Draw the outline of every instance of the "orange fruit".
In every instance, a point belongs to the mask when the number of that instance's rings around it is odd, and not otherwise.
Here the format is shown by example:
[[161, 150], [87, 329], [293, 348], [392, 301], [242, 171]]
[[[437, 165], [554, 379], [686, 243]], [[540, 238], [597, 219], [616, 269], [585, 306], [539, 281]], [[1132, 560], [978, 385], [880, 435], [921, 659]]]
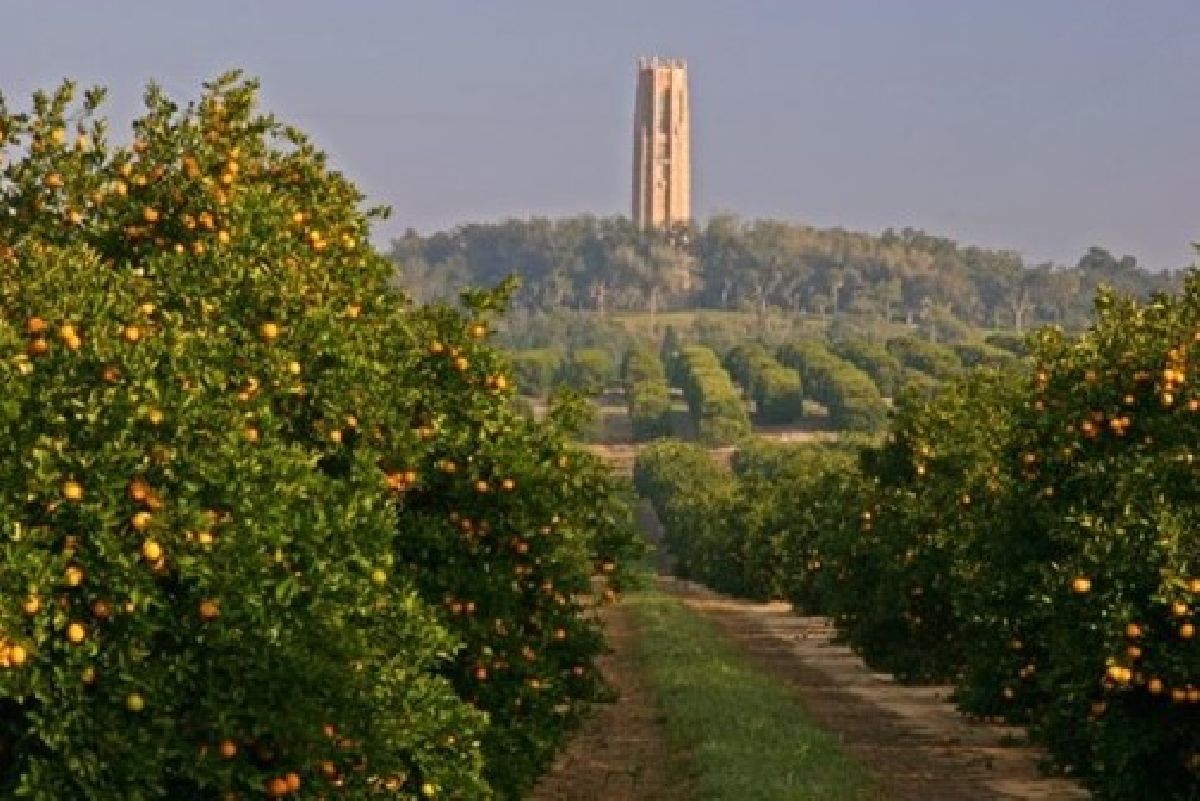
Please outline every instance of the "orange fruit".
[[233, 759], [238, 754], [238, 746], [233, 740], [227, 739], [223, 739], [219, 745], [219, 752], [222, 757], [226, 759]]
[[9, 648], [8, 657], [9, 662], [12, 667], [20, 667], [26, 663], [28, 656], [27, 650], [22, 646], [18, 644], [14, 644]]
[[86, 627], [81, 623], [77, 622], [73, 622], [68, 625], [66, 632], [66, 636], [69, 642], [73, 644], [79, 644], [83, 642], [86, 637]]
[[141, 554], [148, 562], [157, 562], [162, 556], [162, 548], [154, 539], [146, 539], [141, 546]]
[[68, 565], [64, 572], [64, 579], [67, 585], [73, 587], [78, 587], [83, 583], [84, 577], [84, 573], [83, 569], [76, 565]]
[[220, 616], [220, 606], [218, 602], [212, 599], [205, 599], [199, 603], [199, 615], [202, 620], [209, 621], [213, 620]]

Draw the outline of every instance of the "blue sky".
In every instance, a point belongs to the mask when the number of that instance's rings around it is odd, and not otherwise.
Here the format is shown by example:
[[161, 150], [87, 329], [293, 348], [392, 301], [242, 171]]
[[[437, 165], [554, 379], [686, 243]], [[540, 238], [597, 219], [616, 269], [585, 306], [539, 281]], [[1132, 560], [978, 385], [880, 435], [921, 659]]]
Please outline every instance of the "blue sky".
[[1200, 4], [1190, 0], [823, 0], [597, 0], [283, 1], [213, 0], [198, 2], [8, 0], [0, 9], [0, 90], [14, 103], [66, 76], [111, 87], [110, 114], [124, 123], [136, 110], [143, 84], [153, 77], [179, 97], [194, 97], [201, 81], [235, 65], [261, 77], [268, 107], [310, 131], [375, 202], [392, 205], [395, 216], [376, 233], [381, 242], [411, 226], [423, 231], [509, 216], [628, 213], [634, 62], [643, 53], [680, 57], [689, 61], [693, 112], [694, 210], [702, 218], [720, 210], [868, 230], [912, 225], [972, 243], [1017, 249], [1033, 260], [1072, 262], [1091, 244], [1101, 244], [1154, 268], [1190, 265], [1193, 241], [1200, 238], [1200, 46]]

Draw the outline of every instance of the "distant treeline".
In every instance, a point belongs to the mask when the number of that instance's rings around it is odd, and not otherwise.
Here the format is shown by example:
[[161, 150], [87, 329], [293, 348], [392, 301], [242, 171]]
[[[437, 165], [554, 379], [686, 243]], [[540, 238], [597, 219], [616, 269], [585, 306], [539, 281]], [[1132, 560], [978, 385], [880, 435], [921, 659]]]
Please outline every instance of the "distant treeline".
[[1177, 287], [1179, 273], [1143, 271], [1132, 256], [1116, 257], [1102, 247], [1091, 247], [1074, 266], [1028, 265], [1017, 252], [967, 246], [914, 229], [886, 230], [877, 235], [767, 220], [747, 222], [732, 216], [715, 216], [704, 225], [664, 232], [640, 232], [627, 218], [582, 216], [554, 220], [542, 218], [467, 225], [424, 237], [412, 231], [392, 242], [399, 283], [420, 299], [452, 295], [464, 287], [493, 284], [514, 273], [523, 283], [515, 301], [518, 307], [546, 312], [564, 309], [627, 310], [707, 309], [780, 310], [824, 316], [844, 312], [935, 327], [941, 321], [1019, 330], [1048, 322], [1078, 329], [1090, 322], [1094, 292], [1102, 283], [1141, 297]]

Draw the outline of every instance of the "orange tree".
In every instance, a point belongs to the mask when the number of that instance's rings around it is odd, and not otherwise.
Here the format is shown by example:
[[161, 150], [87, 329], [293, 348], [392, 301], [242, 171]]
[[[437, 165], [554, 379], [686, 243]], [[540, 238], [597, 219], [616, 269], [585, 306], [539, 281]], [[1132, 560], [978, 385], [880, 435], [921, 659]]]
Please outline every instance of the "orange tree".
[[[605, 566], [630, 546], [608, 481], [593, 464], [576, 477], [558, 429], [531, 429], [507, 408], [508, 379], [487, 343], [484, 315], [499, 299], [480, 294], [465, 311], [412, 308], [387, 287], [391, 266], [369, 251], [360, 195], [300, 133], [255, 110], [255, 86], [232, 73], [209, 85], [201, 101], [182, 110], [152, 87], [128, 148], [109, 145], [95, 90], [76, 108], [71, 85], [35, 97], [31, 115], [0, 109], [0, 138], [12, 158], [0, 179], [0, 329], [3, 439], [0, 478], [6, 552], [0, 567], [0, 704], [4, 705], [0, 778], [6, 789], [55, 798], [371, 795], [486, 796], [479, 739], [488, 737], [479, 709], [532, 731], [546, 715], [521, 716], [525, 699], [466, 698], [455, 658], [465, 632], [429, 577], [439, 573], [487, 584], [497, 573], [544, 569], [577, 642], [533, 663], [557, 675], [547, 694], [561, 710], [592, 693], [598, 638], [576, 601], [596, 561]], [[534, 568], [497, 549], [455, 564], [411, 543], [437, 539], [428, 506], [469, 494], [505, 499], [514, 526], [533, 520], [571, 532], [533, 552]], [[509, 621], [534, 615], [524, 607], [496, 612], [491, 635], [507, 644]], [[525, 448], [539, 441], [552, 469]], [[558, 486], [554, 502], [536, 495]]]
[[[1046, 330], [1032, 342], [1037, 366], [1016, 409], [1014, 433], [1003, 453], [1002, 478], [1009, 501], [1006, 522], [979, 539], [979, 586], [972, 615], [997, 634], [969, 665], [973, 671], [1005, 650], [1022, 653], [1022, 677], [1031, 688], [1015, 696], [1016, 714], [1031, 720], [1060, 761], [1086, 774], [1105, 798], [1194, 798], [1200, 791], [1200, 689], [1200, 646], [1196, 644], [1194, 617], [1200, 592], [1196, 442], [1200, 439], [1200, 394], [1197, 390], [1196, 348], [1200, 346], [1200, 279], [1193, 273], [1179, 296], [1155, 298], [1144, 306], [1110, 292], [1099, 294], [1096, 325], [1076, 341]], [[1000, 595], [985, 591], [994, 586], [1011, 588]]]

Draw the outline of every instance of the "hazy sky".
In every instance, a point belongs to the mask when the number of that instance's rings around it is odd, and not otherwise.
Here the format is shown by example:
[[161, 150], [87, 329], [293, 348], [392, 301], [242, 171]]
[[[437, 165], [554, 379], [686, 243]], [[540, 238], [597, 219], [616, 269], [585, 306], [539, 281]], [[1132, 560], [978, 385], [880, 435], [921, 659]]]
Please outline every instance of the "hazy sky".
[[1073, 263], [1089, 244], [1101, 244], [1156, 268], [1188, 265], [1200, 228], [1200, 6], [1195, 0], [826, 0], [590, 0], [432, 0], [428, 2], [327, 0], [164, 2], [0, 1], [0, 90], [14, 103], [66, 76], [112, 88], [111, 114], [123, 122], [136, 110], [144, 81], [154, 77], [176, 96], [193, 97], [201, 81], [235, 65], [261, 77], [268, 107], [308, 130], [374, 201], [392, 205], [395, 215], [376, 236], [381, 242], [411, 226], [423, 231], [509, 216], [628, 213], [634, 65], [642, 53], [681, 57], [689, 61], [693, 120], [694, 210], [702, 218], [721, 210], [869, 230], [912, 225], [972, 243], [1019, 249], [1029, 258]]

